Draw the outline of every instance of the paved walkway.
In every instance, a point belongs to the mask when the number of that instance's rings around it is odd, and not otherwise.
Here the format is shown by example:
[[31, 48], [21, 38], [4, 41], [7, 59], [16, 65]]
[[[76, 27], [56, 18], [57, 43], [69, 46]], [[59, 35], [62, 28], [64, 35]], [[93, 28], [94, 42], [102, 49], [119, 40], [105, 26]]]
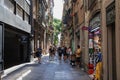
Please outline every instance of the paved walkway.
[[15, 71], [3, 78], [2, 80], [90, 80], [90, 79], [86, 73], [79, 69], [73, 68], [67, 63], [64, 63], [63, 60], [60, 64], [59, 60], [55, 59], [54, 61], [50, 61], [48, 60], [48, 56], [45, 56], [42, 60], [42, 64], [39, 64], [36, 62], [32, 64], [30, 64]]

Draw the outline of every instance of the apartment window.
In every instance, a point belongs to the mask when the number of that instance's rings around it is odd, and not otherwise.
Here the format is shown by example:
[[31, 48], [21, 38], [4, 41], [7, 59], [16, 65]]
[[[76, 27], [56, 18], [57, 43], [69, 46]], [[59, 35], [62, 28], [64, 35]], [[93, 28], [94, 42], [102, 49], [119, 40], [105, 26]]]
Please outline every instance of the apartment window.
[[88, 9], [88, 0], [86, 0], [84, 1], [85, 11], [89, 10]]
[[20, 17], [22, 20], [23, 18], [23, 10], [18, 4], [16, 7], [16, 15]]
[[29, 16], [26, 12], [25, 15], [25, 21], [29, 23]]
[[88, 0], [88, 4], [89, 8], [94, 4], [96, 0]]
[[25, 0], [15, 0], [17, 4], [21, 6], [23, 9], [24, 1]]
[[30, 14], [30, 6], [25, 0], [25, 11], [28, 13], [26, 14]]
[[14, 4], [14, 0], [4, 0], [4, 4], [6, 7], [7, 8], [8, 8], [13, 14], [15, 9]]
[[79, 14], [75, 13], [75, 23], [77, 26], [78, 22], [78, 15]]

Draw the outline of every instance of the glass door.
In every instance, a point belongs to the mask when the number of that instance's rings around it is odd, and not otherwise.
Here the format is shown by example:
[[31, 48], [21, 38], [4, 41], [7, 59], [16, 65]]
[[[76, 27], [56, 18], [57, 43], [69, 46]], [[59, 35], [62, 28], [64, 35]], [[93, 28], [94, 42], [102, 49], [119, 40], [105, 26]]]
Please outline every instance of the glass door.
[[0, 72], [2, 72], [3, 68], [4, 63], [3, 65], [4, 62], [3, 55], [4, 49], [3, 44], [4, 46], [4, 39], [3, 38], [4, 34], [4, 30], [3, 27], [4, 29], [3, 25], [4, 26], [1, 22], [0, 25]]

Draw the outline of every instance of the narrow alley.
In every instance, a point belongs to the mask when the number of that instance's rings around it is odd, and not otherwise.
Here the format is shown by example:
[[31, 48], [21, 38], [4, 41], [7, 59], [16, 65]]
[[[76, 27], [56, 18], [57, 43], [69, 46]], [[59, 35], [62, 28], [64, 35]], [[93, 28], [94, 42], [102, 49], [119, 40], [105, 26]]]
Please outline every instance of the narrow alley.
[[3, 80], [90, 80], [89, 76], [85, 73], [87, 72], [85, 72], [80, 69], [71, 67], [72, 66], [68, 64], [70, 63], [64, 63], [64, 61], [59, 62], [59, 59], [58, 61], [57, 56], [54, 61], [49, 61], [49, 60], [48, 56], [46, 56], [42, 58], [42, 62], [43, 63], [39, 64], [36, 62], [32, 64], [26, 65], [28, 66], [23, 67], [18, 70], [15, 71], [11, 73], [7, 76], [2, 79]]
[[[0, 80], [92, 80], [120, 80], [120, 22], [120, 0], [0, 0]], [[55, 59], [52, 58], [56, 55]], [[69, 59], [69, 61], [65, 60]]]

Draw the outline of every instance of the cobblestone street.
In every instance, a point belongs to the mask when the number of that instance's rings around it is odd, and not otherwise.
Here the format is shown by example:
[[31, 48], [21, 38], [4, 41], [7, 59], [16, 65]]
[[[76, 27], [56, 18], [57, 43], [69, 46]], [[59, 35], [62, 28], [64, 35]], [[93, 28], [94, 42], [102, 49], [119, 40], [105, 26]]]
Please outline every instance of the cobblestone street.
[[31, 64], [21, 68], [20, 69], [13, 72], [7, 76], [2, 79], [5, 80], [90, 80], [89, 76], [86, 73], [79, 69], [73, 68], [68, 64], [70, 63], [64, 63], [62, 60], [61, 64], [57, 59], [57, 58], [53, 61], [49, 61], [48, 56], [46, 56], [42, 58], [42, 64], [38, 64], [36, 61], [34, 64]]

